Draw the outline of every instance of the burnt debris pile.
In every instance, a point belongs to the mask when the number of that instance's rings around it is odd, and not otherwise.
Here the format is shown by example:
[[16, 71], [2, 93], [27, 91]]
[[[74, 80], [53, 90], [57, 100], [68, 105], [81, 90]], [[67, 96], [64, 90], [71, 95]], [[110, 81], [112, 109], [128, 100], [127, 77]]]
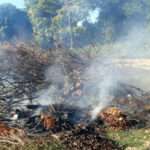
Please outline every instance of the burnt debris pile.
[[[118, 83], [116, 88], [112, 87], [114, 82], [111, 82], [112, 77], [104, 79], [104, 77], [109, 74], [111, 69], [106, 69], [103, 67], [98, 68], [98, 72], [88, 72], [90, 67], [91, 61], [86, 57], [76, 55], [59, 49], [54, 51], [51, 50], [47, 52], [36, 51], [32, 48], [21, 46], [17, 47], [7, 47], [4, 54], [0, 54], [0, 59], [2, 63], [0, 69], [0, 122], [0, 130], [3, 136], [7, 138], [14, 138], [15, 134], [19, 134], [19, 139], [23, 136], [34, 136], [45, 133], [52, 135], [56, 134], [60, 140], [68, 149], [79, 150], [86, 149], [97, 150], [102, 149], [107, 150], [120, 149], [113, 140], [109, 140], [105, 134], [105, 129], [110, 128], [122, 130], [126, 130], [133, 127], [150, 126], [150, 114], [149, 116], [150, 108], [150, 93], [146, 93], [139, 88], [126, 84], [121, 81]], [[93, 120], [92, 111], [102, 101], [102, 107], [94, 117]], [[99, 73], [104, 71], [104, 74], [100, 74], [103, 78], [99, 78]], [[111, 90], [108, 95], [107, 90]], [[108, 100], [109, 103], [104, 103]]]
[[[37, 110], [32, 110], [31, 116], [28, 116], [28, 118], [20, 118], [20, 121], [24, 120], [24, 125], [28, 131], [32, 132], [33, 133], [38, 133], [48, 131], [52, 131], [50, 132], [55, 133], [71, 130], [79, 123], [83, 123], [87, 124], [88, 123], [90, 119], [87, 113], [87, 110], [85, 110], [81, 109], [81, 108], [66, 104], [54, 104], [50, 106], [37, 106], [39, 107], [35, 109]], [[34, 108], [35, 106], [33, 105], [32, 107]], [[31, 108], [31, 105], [30, 106]]]
[[107, 108], [100, 113], [100, 116], [102, 119], [106, 124], [107, 125], [115, 129], [125, 129], [129, 128], [129, 120], [128, 122], [127, 117], [121, 110], [114, 107], [110, 107], [108, 108]]
[[88, 127], [83, 126], [79, 126], [77, 127], [71, 131], [66, 133], [62, 134], [60, 138], [62, 142], [67, 148], [68, 150], [72, 149], [73, 150], [82, 150], [86, 149], [91, 150], [97, 150], [101, 149], [110, 150], [121, 150], [122, 148], [118, 146], [115, 142], [107, 138], [102, 134], [104, 134], [101, 130], [101, 133], [95, 130], [94, 126], [86, 126]]

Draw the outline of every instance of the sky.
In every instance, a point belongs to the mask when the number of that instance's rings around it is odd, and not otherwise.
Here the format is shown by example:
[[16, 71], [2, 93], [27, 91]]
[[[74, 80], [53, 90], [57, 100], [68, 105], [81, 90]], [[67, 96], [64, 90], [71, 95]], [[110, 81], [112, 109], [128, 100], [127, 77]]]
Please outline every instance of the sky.
[[10, 3], [14, 5], [18, 8], [24, 8], [24, 0], [0, 0], [0, 4], [9, 3]]

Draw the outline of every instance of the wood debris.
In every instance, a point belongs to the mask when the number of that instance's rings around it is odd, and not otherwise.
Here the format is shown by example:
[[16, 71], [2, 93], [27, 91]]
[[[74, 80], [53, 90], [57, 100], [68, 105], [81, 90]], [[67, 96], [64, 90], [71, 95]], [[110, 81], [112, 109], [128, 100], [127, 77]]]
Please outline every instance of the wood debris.
[[41, 122], [45, 130], [46, 128], [46, 130], [53, 129], [55, 127], [56, 123], [56, 119], [52, 116], [44, 114], [41, 114], [40, 118], [41, 120]]
[[63, 133], [63, 134], [60, 139], [61, 139], [62, 143], [65, 145], [67, 150], [121, 150], [122, 148], [117, 145], [114, 141], [110, 140], [107, 138], [103, 136], [92, 127], [87, 126], [86, 128], [84, 125], [84, 128], [82, 127], [75, 128], [75, 129], [69, 132]]
[[0, 123], [0, 143], [3, 143], [16, 144], [24, 145], [25, 144], [25, 140], [26, 136], [25, 131], [22, 129], [10, 127], [8, 125], [1, 122]]
[[109, 107], [105, 109], [100, 113], [100, 115], [101, 119], [105, 122], [104, 123], [110, 127], [114, 128], [115, 129], [127, 129], [129, 126], [128, 119], [127, 121], [127, 116], [119, 109], [115, 107]]

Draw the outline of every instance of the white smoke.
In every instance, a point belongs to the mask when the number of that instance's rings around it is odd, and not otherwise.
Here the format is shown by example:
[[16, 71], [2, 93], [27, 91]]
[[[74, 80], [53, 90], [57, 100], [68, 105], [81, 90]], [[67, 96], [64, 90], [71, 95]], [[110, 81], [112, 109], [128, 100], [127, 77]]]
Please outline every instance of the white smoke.
[[[138, 29], [143, 32], [138, 34], [139, 39], [136, 42], [136, 37], [135, 35], [137, 31], [136, 29], [130, 32], [127, 37], [124, 38], [124, 41], [120, 40], [118, 43], [114, 43], [111, 47], [107, 47], [112, 49], [113, 53], [108, 53], [107, 57], [97, 56], [97, 58], [93, 61], [92, 61], [90, 66], [86, 69], [81, 78], [86, 80], [85, 81], [85, 86], [82, 90], [87, 94], [83, 96], [82, 96], [76, 100], [72, 99], [75, 97], [70, 97], [68, 103], [85, 108], [92, 108], [91, 112], [92, 118], [93, 119], [95, 119], [98, 114], [102, 109], [106, 107], [111, 103], [113, 99], [113, 95], [112, 93], [113, 89], [117, 88], [119, 82], [122, 81], [128, 84], [136, 82], [140, 82], [136, 80], [137, 76], [136, 72], [132, 69], [133, 71], [127, 72], [130, 70], [127, 68], [121, 68], [125, 65], [123, 63], [121, 67], [117, 65], [116, 66], [115, 60], [122, 60], [123, 62], [123, 57], [132, 59], [140, 56], [142, 57], [146, 56], [146, 53], [145, 53], [141, 50], [148, 36], [147, 37], [146, 31]], [[53, 83], [45, 90], [43, 90], [37, 94], [39, 94], [38, 102], [45, 105], [57, 103], [61, 103], [63, 100], [60, 98], [62, 93], [58, 87], [59, 83], [61, 85], [65, 83], [65, 81], [64, 81], [66, 77], [61, 67], [57, 65], [54, 65], [48, 69], [46, 73], [46, 81]], [[72, 83], [68, 80], [68, 84], [69, 90], [72, 85]]]
[[59, 65], [52, 65], [52, 66], [48, 68], [45, 74], [45, 81], [49, 83], [50, 85], [45, 89], [38, 92], [37, 94], [38, 100], [37, 98], [36, 103], [43, 105], [48, 105], [56, 103], [60, 103], [61, 102], [61, 98], [60, 97], [62, 93], [61, 92], [59, 88], [59, 85], [64, 85], [64, 83], [65, 75], [61, 66]]
[[[91, 111], [92, 119], [95, 119], [98, 113], [104, 108], [111, 102], [113, 98], [111, 94], [111, 90], [116, 87], [121, 75], [117, 67], [114, 66], [111, 59], [99, 58], [92, 62], [91, 64], [86, 70], [82, 76], [82, 78], [86, 79], [85, 87], [84, 87], [83, 91], [89, 95], [86, 95], [82, 96], [76, 100], [71, 96], [67, 99], [69, 99], [68, 104], [70, 104], [84, 108], [92, 108], [92, 113]], [[65, 75], [64, 74], [61, 68], [60, 69], [58, 65], [53, 65], [53, 66], [49, 68], [46, 72], [46, 81], [51, 82], [53, 83], [47, 88], [39, 92], [38, 93], [38, 98], [37, 102], [42, 105], [47, 105], [64, 102], [62, 98], [61, 100], [61, 94], [62, 94], [58, 88], [58, 84], [64, 84]], [[68, 86], [70, 90], [72, 84], [68, 82]], [[93, 89], [90, 91], [91, 87]]]
[[63, 84], [65, 75], [64, 74], [64, 73], [61, 66], [57, 65], [52, 65], [54, 66], [49, 67], [46, 72], [46, 81], [50, 81], [54, 84]]
[[[112, 102], [113, 98], [113, 94], [111, 93], [113, 89], [117, 88], [119, 82], [123, 81], [128, 84], [133, 83], [142, 83], [139, 81], [137, 81], [137, 73], [132, 68], [132, 72], [128, 69], [118, 67], [114, 62], [115, 59], [123, 60], [123, 58], [133, 59], [134, 58], [141, 58], [150, 57], [150, 51], [149, 53], [150, 44], [149, 35], [147, 30], [142, 28], [134, 27], [129, 32], [127, 36], [107, 46], [105, 49], [107, 51], [105, 57], [103, 57], [100, 55], [93, 61], [92, 61], [90, 66], [85, 71], [82, 76], [83, 79], [86, 79], [86, 83], [83, 90], [88, 91], [86, 96], [84, 96], [73, 102], [72, 104], [82, 107], [87, 108], [91, 106], [92, 110], [91, 111], [92, 119], [95, 119], [98, 114], [102, 109], [106, 107]], [[45, 90], [39, 92], [39, 96], [38, 101], [41, 104], [48, 104], [61, 103], [61, 99], [58, 98], [61, 94], [58, 89], [57, 84], [64, 84], [65, 75], [63, 70], [58, 65], [54, 65], [47, 70], [46, 75], [46, 80], [53, 83]], [[95, 15], [94, 14], [91, 22], [96, 22], [100, 13], [100, 9], [97, 9], [92, 11]], [[71, 82], [68, 82], [68, 87], [72, 87]], [[83, 22], [82, 21], [77, 25], [82, 26]], [[142, 80], [139, 77], [138, 80]], [[138, 74], [140, 73], [142, 72], [138, 72]], [[91, 89], [91, 85], [93, 86]]]
[[50, 105], [55, 103], [57, 102], [53, 100], [55, 100], [55, 96], [58, 96], [56, 94], [57, 88], [56, 87], [52, 85], [53, 86], [49, 86], [47, 89], [41, 90], [41, 91], [37, 93], [38, 99], [37, 98], [36, 103], [43, 105]]
[[99, 18], [101, 10], [100, 8], [96, 8], [94, 9], [89, 11], [87, 18], [88, 23], [94, 24], [98, 22], [99, 20]]
[[94, 99], [89, 99], [90, 102], [92, 100], [91, 104], [92, 106], [92, 110], [91, 115], [92, 115], [92, 119], [95, 119], [98, 113], [104, 108], [112, 101], [113, 97], [111, 93], [111, 92], [113, 89], [113, 88], [117, 87], [118, 82], [120, 77], [120, 73], [118, 69], [113, 64], [111, 59], [106, 59], [98, 58], [98, 60], [94, 61], [91, 65], [87, 70], [85, 74], [85, 75], [89, 80], [89, 82], [93, 82], [95, 87], [92, 88], [94, 88], [96, 87], [97, 92], [95, 93], [96, 92], [92, 93], [97, 95], [91, 95], [96, 97]]
[[80, 21], [77, 22], [77, 27], [83, 27], [84, 20], [82, 20]]
[[81, 20], [77, 22], [77, 27], [83, 27], [84, 23], [87, 22], [91, 24], [96, 24], [99, 20], [100, 15], [101, 11], [101, 9], [97, 7], [98, 8], [92, 9], [88, 9], [87, 13], [84, 18], [84, 19]]

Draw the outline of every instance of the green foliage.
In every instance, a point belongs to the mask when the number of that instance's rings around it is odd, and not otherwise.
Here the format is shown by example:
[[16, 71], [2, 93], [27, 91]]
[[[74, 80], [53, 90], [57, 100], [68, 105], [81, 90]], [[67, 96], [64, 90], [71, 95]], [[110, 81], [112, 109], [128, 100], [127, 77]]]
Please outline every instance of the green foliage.
[[57, 12], [57, 9], [59, 9], [61, 5], [60, 1], [58, 0], [25, 0], [29, 17], [30, 17], [33, 27], [33, 31], [36, 43], [37, 41], [41, 46], [46, 48], [50, 45], [52, 44], [53, 40], [53, 34], [51, 26], [52, 21], [52, 17], [56, 16]]
[[[117, 40], [121, 37], [127, 35], [131, 27], [139, 25], [149, 28], [150, 20], [149, 9], [150, 11], [150, 2], [146, 0], [132, 0], [134, 1], [128, 0], [124, 1], [120, 0], [104, 0], [106, 1], [98, 0], [41, 0], [25, 0], [26, 2], [27, 10], [33, 25], [34, 36], [36, 41], [43, 47], [53, 47], [55, 42], [61, 43], [63, 46], [71, 48], [76, 47], [84, 47], [82, 46], [98, 43], [103, 43], [113, 42]], [[99, 10], [98, 15], [95, 21], [91, 22], [90, 19], [93, 19], [96, 10]]]

